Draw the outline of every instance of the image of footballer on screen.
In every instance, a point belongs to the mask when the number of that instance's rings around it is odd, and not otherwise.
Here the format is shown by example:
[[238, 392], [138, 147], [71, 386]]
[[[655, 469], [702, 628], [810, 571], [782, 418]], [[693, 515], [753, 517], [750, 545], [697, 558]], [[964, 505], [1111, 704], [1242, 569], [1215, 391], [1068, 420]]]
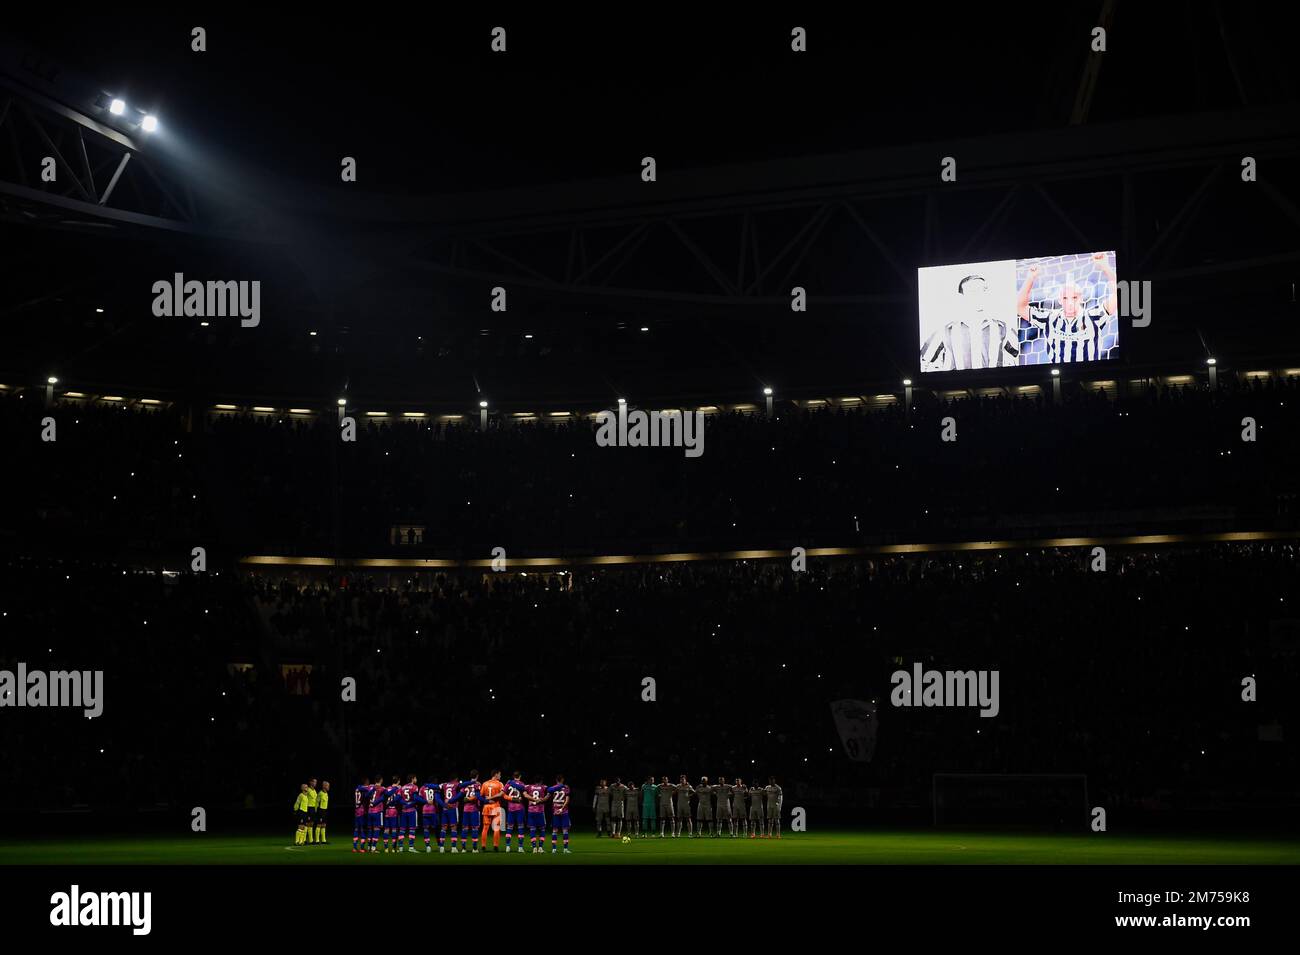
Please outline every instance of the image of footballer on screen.
[[1017, 312], [1021, 321], [1019, 333], [1020, 365], [1052, 364], [1104, 360], [1118, 357], [1117, 284], [1113, 251], [1017, 260]]
[[1020, 351], [1019, 323], [1012, 308], [1014, 291], [1014, 263], [1010, 260], [919, 269], [919, 290], [922, 342], [920, 354], [920, 371], [953, 371], [1017, 366]]

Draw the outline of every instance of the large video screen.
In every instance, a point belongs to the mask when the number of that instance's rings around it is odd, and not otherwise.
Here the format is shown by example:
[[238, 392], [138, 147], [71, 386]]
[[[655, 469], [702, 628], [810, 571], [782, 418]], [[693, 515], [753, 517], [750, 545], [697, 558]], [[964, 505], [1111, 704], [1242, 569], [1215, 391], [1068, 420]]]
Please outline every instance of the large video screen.
[[1115, 252], [1107, 251], [918, 268], [920, 372], [933, 372], [1100, 361], [1118, 358], [1119, 328]]

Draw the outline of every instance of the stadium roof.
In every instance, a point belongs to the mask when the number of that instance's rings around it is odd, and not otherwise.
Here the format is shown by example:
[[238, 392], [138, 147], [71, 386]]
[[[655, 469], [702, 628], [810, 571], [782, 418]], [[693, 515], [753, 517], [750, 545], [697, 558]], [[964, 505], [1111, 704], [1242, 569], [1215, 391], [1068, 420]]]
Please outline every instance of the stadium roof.
[[[807, 22], [814, 57], [791, 58], [786, 24], [637, 24], [510, 21], [508, 55], [487, 53], [488, 23], [464, 18], [371, 31], [272, 15], [209, 21], [207, 53], [189, 50], [190, 22], [163, 17], [113, 26], [14, 22], [18, 55], [56, 66], [16, 95], [71, 103], [82, 86], [121, 91], [163, 116], [164, 134], [141, 147], [132, 188], [161, 190], [160, 215], [192, 227], [175, 231], [95, 212], [94, 204], [11, 182], [2, 229], [11, 266], [0, 304], [7, 325], [0, 369], [7, 379], [69, 377], [207, 389], [333, 394], [344, 386], [441, 398], [482, 393], [602, 397], [654, 387], [655, 393], [709, 394], [889, 381], [915, 371], [915, 266], [1087, 248], [1118, 249], [1121, 275], [1156, 280], [1160, 318], [1124, 348], [1136, 363], [1300, 352], [1293, 329], [1299, 136], [1294, 63], [1249, 9], [1210, 5], [1172, 26], [1158, 11], [1127, 8], [1110, 22], [1110, 49], [1100, 60], [1086, 52], [1095, 12], [1037, 8], [1028, 22], [1016, 10], [948, 12], [940, 30], [918, 11], [874, 12], [870, 30], [848, 30], [832, 19]], [[152, 318], [151, 283], [178, 273], [194, 278], [261, 279], [267, 319], [254, 335], [222, 324]], [[1236, 164], [1247, 150], [1264, 165], [1255, 191], [1243, 194]], [[901, 74], [894, 44], [917, 37], [915, 69]], [[806, 286], [814, 308], [794, 317], [787, 300], [792, 284]], [[957, 183], [938, 183], [938, 157], [953, 154], [961, 165]], [[340, 157], [356, 156], [361, 179], [353, 186], [337, 182]], [[639, 181], [641, 156], [659, 159], [659, 182]], [[489, 311], [490, 288], [509, 288], [509, 311]], [[31, 135], [13, 110], [0, 134]], [[125, 183], [113, 201], [133, 201]]]

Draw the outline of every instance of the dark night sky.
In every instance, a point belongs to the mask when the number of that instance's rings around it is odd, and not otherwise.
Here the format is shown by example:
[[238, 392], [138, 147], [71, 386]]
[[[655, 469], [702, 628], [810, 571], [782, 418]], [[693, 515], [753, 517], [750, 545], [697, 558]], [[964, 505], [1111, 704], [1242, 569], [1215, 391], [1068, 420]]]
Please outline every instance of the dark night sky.
[[[959, 14], [948, 7], [899, 12], [872, 6], [867, 17], [792, 17], [809, 29], [811, 54], [799, 59], [788, 52], [790, 16], [755, 15], [738, 25], [705, 16], [642, 12], [596, 19], [386, 16], [366, 22], [361, 14], [287, 17], [265, 9], [252, 14], [107, 15], [12, 24], [16, 33], [160, 114], [166, 124], [191, 140], [295, 177], [334, 176], [337, 155], [365, 156], [366, 188], [426, 194], [615, 174], [648, 152], [687, 166], [1058, 126], [1067, 120], [1099, 3], [1034, 5], [983, 5]], [[1120, 5], [1092, 115], [1101, 120], [1233, 106], [1239, 97], [1218, 32], [1213, 3]], [[1234, 4], [1223, 14], [1249, 100], [1256, 105], [1295, 97], [1295, 70], [1284, 39], [1251, 4]], [[510, 51], [504, 58], [488, 52], [489, 29], [498, 22], [508, 27]], [[189, 29], [196, 24], [208, 28], [208, 53], [190, 52]]]

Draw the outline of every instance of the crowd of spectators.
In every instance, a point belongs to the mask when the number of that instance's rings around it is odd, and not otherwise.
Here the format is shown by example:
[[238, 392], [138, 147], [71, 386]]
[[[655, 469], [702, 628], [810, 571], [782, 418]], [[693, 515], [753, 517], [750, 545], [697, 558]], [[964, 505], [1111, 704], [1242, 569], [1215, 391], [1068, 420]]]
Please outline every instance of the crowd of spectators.
[[[40, 418], [47, 413], [31, 395], [0, 398], [0, 423], [14, 458], [1, 477], [6, 500], [24, 503], [0, 518], [0, 531], [59, 549], [73, 543], [117, 557], [124, 547], [156, 552], [200, 539], [215, 551], [343, 556], [486, 556], [495, 546], [520, 555], [847, 545], [873, 541], [1024, 537], [1162, 529], [1221, 530], [1294, 528], [1300, 436], [1296, 378], [1225, 382], [1220, 391], [1178, 385], [1116, 400], [1098, 393], [1076, 392], [1059, 406], [1040, 397], [921, 398], [909, 416], [898, 404], [877, 410], [781, 408], [776, 415], [725, 413], [708, 416], [703, 456], [688, 459], [679, 448], [599, 448], [591, 419], [536, 423], [494, 419], [486, 434], [473, 422], [359, 420], [357, 441], [345, 444], [334, 419], [267, 415], [230, 415], [62, 405], [54, 410], [59, 441], [40, 442]], [[419, 543], [395, 543], [394, 527], [420, 527]], [[1242, 440], [1246, 417], [1255, 421], [1254, 441]], [[956, 440], [942, 440], [950, 416]]]
[[[497, 768], [566, 773], [581, 789], [598, 777], [777, 775], [800, 805], [846, 810], [926, 808], [934, 773], [1084, 773], [1093, 802], [1123, 811], [1294, 806], [1299, 771], [1293, 735], [1299, 630], [1295, 605], [1300, 551], [1290, 542], [1111, 551], [1104, 572], [1086, 549], [821, 559], [797, 573], [786, 560], [651, 564], [538, 573], [476, 571], [360, 576], [333, 571], [164, 575], [114, 567], [15, 561], [0, 576], [0, 667], [103, 668], [106, 682], [104, 715], [89, 722], [76, 713], [12, 709], [0, 724], [7, 797], [21, 802], [29, 779], [74, 801], [144, 807], [201, 791], [218, 804], [276, 800], [303, 774], [442, 773]], [[999, 713], [983, 719], [974, 708], [896, 708], [890, 704], [891, 674], [919, 662], [927, 669], [999, 671]], [[838, 735], [829, 704], [844, 698], [875, 703], [879, 733], [871, 762], [850, 761]], [[1256, 702], [1241, 697], [1247, 676], [1258, 682]], [[345, 680], [355, 680], [355, 701], [344, 701]]]

